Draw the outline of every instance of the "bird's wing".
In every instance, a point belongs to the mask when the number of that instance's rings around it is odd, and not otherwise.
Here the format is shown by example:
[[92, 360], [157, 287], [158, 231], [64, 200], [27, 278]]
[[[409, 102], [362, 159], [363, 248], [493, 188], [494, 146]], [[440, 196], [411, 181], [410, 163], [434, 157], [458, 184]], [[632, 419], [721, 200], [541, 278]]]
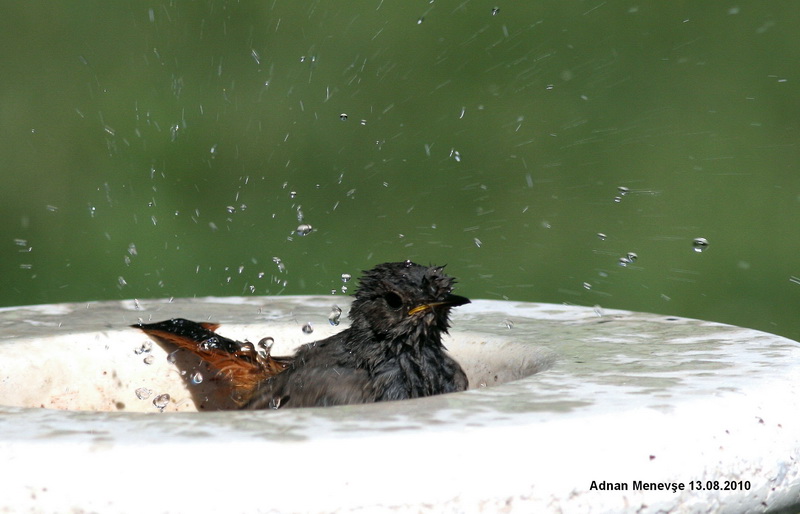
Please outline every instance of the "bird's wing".
[[343, 348], [342, 343], [347, 336], [345, 331], [323, 340], [307, 344], [298, 349], [293, 362], [285, 372], [261, 382], [253, 392], [250, 400], [242, 407], [246, 409], [288, 408], [343, 405], [374, 402], [377, 396], [369, 373], [352, 362], [352, 356]]
[[374, 402], [375, 398], [367, 371], [350, 368], [303, 368], [299, 369], [294, 373], [287, 373], [276, 376], [259, 384], [243, 408], [248, 409], [315, 407], [365, 403]]
[[236, 341], [219, 335], [213, 331], [220, 325], [209, 323], [199, 323], [179, 318], [175, 318], [166, 321], [149, 324], [137, 324], [131, 326], [140, 329], [157, 342], [164, 343], [171, 343], [191, 352], [220, 371], [221, 375], [228, 379], [233, 387], [238, 391], [241, 397], [247, 399], [259, 383], [284, 371], [292, 361], [292, 357], [274, 357], [270, 355], [268, 347], [259, 351], [252, 343]]

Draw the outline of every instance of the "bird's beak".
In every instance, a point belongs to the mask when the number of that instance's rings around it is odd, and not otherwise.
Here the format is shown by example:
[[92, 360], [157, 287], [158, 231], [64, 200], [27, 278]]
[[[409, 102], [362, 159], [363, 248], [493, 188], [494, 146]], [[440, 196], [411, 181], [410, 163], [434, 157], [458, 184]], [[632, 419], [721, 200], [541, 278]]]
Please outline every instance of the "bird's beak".
[[453, 307], [463, 305], [471, 302], [468, 298], [456, 295], [450, 294], [442, 301], [419, 305], [409, 310], [408, 315], [412, 315], [426, 310], [441, 306], [446, 306]]

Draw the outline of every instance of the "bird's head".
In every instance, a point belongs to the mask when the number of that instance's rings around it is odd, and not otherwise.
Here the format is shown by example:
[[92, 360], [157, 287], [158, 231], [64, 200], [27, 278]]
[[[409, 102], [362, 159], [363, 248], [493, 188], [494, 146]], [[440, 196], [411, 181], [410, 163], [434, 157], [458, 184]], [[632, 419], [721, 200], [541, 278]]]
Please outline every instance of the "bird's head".
[[441, 332], [447, 332], [449, 325], [449, 312], [452, 307], [470, 303], [468, 298], [451, 294], [455, 280], [443, 272], [443, 266], [422, 266], [409, 261], [381, 264], [363, 274], [349, 314], [354, 327], [369, 329], [375, 337], [386, 340], [396, 340], [425, 341], [430, 340], [439, 343]]

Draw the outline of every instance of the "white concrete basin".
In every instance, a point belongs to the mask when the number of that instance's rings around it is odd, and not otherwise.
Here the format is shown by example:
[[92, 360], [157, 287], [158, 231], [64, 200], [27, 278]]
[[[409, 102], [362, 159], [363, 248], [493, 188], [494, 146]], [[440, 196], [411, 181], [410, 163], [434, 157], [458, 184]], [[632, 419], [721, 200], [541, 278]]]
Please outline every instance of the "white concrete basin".
[[[153, 344], [149, 351], [140, 352], [148, 337], [128, 324], [179, 317], [224, 323], [219, 332], [237, 339], [274, 337], [276, 354], [345, 328], [328, 326], [327, 315], [335, 303], [346, 312], [350, 301], [339, 296], [223, 298], [30, 306], [0, 310], [0, 512], [254, 512], [408, 511], [735, 512], [800, 508], [800, 345], [782, 337], [737, 327], [680, 318], [556, 305], [478, 300], [453, 310], [453, 334], [447, 345], [467, 371], [473, 389], [463, 393], [381, 404], [273, 411], [216, 411], [228, 398], [210, 372], [188, 356]], [[154, 406], [155, 397], [169, 393], [169, 401]], [[300, 329], [308, 321], [316, 328], [309, 336]], [[190, 379], [198, 370], [204, 379], [197, 385]], [[650, 484], [669, 484], [666, 489], [649, 490]], [[614, 485], [628, 490], [602, 490]]]

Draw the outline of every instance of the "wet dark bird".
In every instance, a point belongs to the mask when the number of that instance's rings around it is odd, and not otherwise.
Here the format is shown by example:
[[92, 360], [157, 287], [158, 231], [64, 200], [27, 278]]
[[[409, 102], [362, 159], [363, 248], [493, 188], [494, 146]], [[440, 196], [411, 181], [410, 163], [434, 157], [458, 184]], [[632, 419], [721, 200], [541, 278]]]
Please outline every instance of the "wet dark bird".
[[133, 325], [159, 341], [168, 341], [191, 351], [219, 370], [239, 392], [241, 408], [248, 409], [288, 408], [367, 403], [420, 397], [467, 390], [468, 381], [463, 369], [448, 353], [442, 342], [442, 335], [448, 333], [450, 308], [471, 302], [467, 298], [452, 294], [455, 279], [443, 273], [443, 266], [424, 266], [406, 261], [381, 264], [363, 274], [349, 313], [352, 326], [334, 336], [301, 346], [292, 357], [272, 357], [267, 337], [257, 345], [232, 340], [214, 333], [217, 325], [174, 319], [158, 323]]

